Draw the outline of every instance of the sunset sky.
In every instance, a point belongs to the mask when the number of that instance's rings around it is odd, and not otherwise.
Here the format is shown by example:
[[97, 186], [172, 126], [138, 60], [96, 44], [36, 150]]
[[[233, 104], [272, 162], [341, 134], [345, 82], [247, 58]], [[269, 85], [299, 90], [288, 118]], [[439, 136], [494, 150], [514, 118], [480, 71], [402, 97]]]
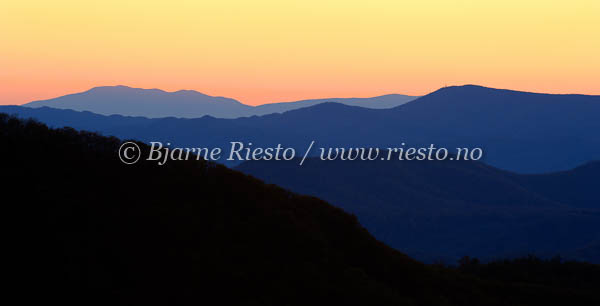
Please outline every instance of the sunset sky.
[[33, 1], [21, 0], [0, 2], [0, 104], [17, 104], [86, 90], [95, 86], [119, 84], [144, 88], [160, 88], [166, 90], [193, 89], [207, 94], [234, 98], [248, 104], [330, 97], [362, 97], [393, 93], [423, 95], [445, 85], [473, 84], [538, 92], [600, 94], [600, 0], [543, 1], [511, 0], [493, 1], [389, 0], [351, 1], [304, 0], [300, 1], [202, 1], [126, 1]]

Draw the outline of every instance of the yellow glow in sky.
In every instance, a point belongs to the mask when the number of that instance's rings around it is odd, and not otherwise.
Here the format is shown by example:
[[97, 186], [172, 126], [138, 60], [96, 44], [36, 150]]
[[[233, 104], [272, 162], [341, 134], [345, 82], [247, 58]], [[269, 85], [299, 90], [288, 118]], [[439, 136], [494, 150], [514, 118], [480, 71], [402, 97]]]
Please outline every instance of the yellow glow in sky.
[[453, 0], [387, 1], [381, 0], [359, 1], [268, 1], [264, 0], [246, 1], [126, 1], [81, 1], [1, 1], [0, 9], [0, 104], [18, 104], [85, 90], [95, 86], [121, 84], [136, 87], [171, 90], [192, 89], [208, 94], [231, 97], [250, 104], [330, 97], [371, 96], [390, 93], [422, 95], [443, 86], [467, 83], [538, 92], [600, 94], [600, 0], [544, 1], [479, 1]]

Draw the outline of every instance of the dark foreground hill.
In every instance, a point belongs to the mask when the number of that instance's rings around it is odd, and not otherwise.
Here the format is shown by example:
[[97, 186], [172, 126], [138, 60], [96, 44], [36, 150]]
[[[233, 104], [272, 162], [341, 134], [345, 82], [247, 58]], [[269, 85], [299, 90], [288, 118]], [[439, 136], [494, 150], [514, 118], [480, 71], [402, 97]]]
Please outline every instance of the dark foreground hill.
[[324, 161], [315, 158], [306, 160], [303, 166], [298, 166], [298, 161], [256, 161], [243, 163], [236, 169], [299, 193], [316, 196], [357, 215], [360, 221], [375, 237], [417, 259], [429, 262], [440, 260], [452, 262], [467, 254], [485, 260], [534, 254], [545, 257], [558, 255], [600, 263], [600, 251], [588, 245], [600, 239], [600, 162], [592, 162], [569, 171], [536, 175], [521, 175], [499, 170], [481, 163], [471, 161]]
[[193, 119], [181, 119], [171, 118], [149, 119], [136, 117], [100, 116], [89, 113], [44, 108], [36, 109], [12, 106], [0, 107], [0, 112], [13, 113], [23, 118], [35, 118], [54, 127], [70, 126], [77, 129], [96, 131], [123, 139], [131, 138], [146, 142], [153, 141], [169, 142], [175, 146], [186, 147], [219, 147], [228, 152], [231, 141], [251, 143], [256, 147], [275, 147], [278, 143], [302, 153], [313, 139], [319, 147], [402, 147], [402, 142], [408, 147], [427, 147], [431, 144], [451, 150], [466, 147], [478, 147], [484, 150], [483, 162], [499, 168], [522, 173], [540, 173], [570, 169], [589, 161], [600, 159], [600, 96], [539, 94], [472, 86], [456, 86], [444, 88], [392, 109], [369, 109], [344, 105], [339, 103], [324, 103], [279, 114], [233, 119], [217, 119], [209, 116]]
[[161, 166], [142, 162], [128, 166], [121, 163], [117, 156], [119, 140], [70, 129], [51, 130], [39, 123], [23, 121], [0, 115], [0, 159], [2, 166], [4, 206], [9, 239], [4, 245], [5, 262], [17, 273], [6, 277], [22, 291], [17, 294], [19, 302], [26, 304], [40, 302], [67, 305], [355, 305], [597, 305], [600, 300], [597, 293], [588, 288], [531, 282], [526, 278], [518, 283], [494, 279], [480, 280], [471, 273], [423, 265], [380, 243], [358, 224], [356, 218], [316, 198], [298, 195], [218, 165], [204, 162], [176, 162]]

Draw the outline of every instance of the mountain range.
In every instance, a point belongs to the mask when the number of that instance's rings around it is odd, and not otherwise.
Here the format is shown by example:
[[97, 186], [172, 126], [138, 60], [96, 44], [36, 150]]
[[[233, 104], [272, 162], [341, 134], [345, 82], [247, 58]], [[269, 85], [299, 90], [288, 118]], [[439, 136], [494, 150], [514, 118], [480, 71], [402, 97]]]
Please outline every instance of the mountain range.
[[234, 118], [285, 112], [291, 110], [327, 102], [333, 102], [370, 108], [391, 108], [413, 100], [418, 97], [393, 94], [369, 98], [339, 98], [304, 100], [293, 102], [283, 102], [251, 106], [230, 98], [209, 96], [193, 90], [182, 90], [174, 92], [168, 92], [158, 89], [149, 89], [133, 88], [125, 86], [105, 86], [93, 88], [87, 91], [46, 100], [34, 101], [23, 105], [23, 106], [36, 108], [45, 106], [60, 109], [68, 109], [80, 111], [88, 111], [104, 115], [144, 116], [150, 118], [168, 117], [189, 118], [198, 118], [206, 115], [219, 118]]
[[[410, 305], [432, 306], [485, 305], [496, 306], [529, 305], [569, 305], [594, 306], [600, 303], [598, 292], [600, 269], [597, 265], [557, 260], [543, 261], [534, 258], [486, 264], [467, 258], [463, 259], [459, 268], [422, 264], [376, 240], [360, 225], [355, 217], [315, 197], [303, 196], [263, 182], [218, 164], [202, 161], [178, 161], [161, 166], [144, 160], [134, 165], [124, 165], [117, 156], [121, 140], [71, 128], [51, 129], [38, 122], [20, 120], [0, 113], [0, 158], [2, 165], [5, 226], [11, 231], [4, 243], [8, 265], [3, 274], [11, 281], [7, 288], [24, 304], [31, 305], [57, 300], [63, 305], [193, 305], [211, 303], [230, 305]], [[147, 154], [150, 147], [138, 141], [142, 151]]]
[[427, 146], [432, 143], [439, 147], [481, 147], [484, 151], [483, 163], [450, 161], [417, 163], [388, 161], [371, 163], [341, 162], [322, 162], [312, 159], [301, 168], [293, 167], [294, 163], [245, 163], [238, 169], [295, 191], [320, 197], [357, 215], [361, 221], [376, 237], [417, 258], [427, 261], [443, 260], [452, 261], [465, 254], [485, 258], [522, 255], [529, 252], [551, 257], [555, 253], [598, 262], [598, 193], [598, 164], [593, 162], [600, 159], [600, 96], [538, 94], [468, 85], [443, 88], [405, 104], [389, 109], [370, 109], [334, 103], [323, 103], [282, 113], [231, 119], [220, 119], [208, 116], [193, 119], [129, 117], [118, 115], [105, 116], [93, 113], [41, 107], [2, 106], [0, 111], [18, 115], [22, 118], [35, 118], [53, 127], [69, 126], [79, 130], [91, 130], [125, 139], [168, 142], [181, 147], [218, 147], [228, 150], [231, 141], [240, 141], [258, 147], [273, 147], [279, 144], [294, 148], [301, 154], [313, 139], [316, 147], [399, 147], [403, 142], [411, 146]]
[[416, 259], [428, 262], [442, 261], [452, 263], [464, 256], [472, 256], [486, 260], [523, 256], [530, 254], [547, 257], [558, 256], [600, 263], [600, 251], [597, 247], [600, 237], [600, 161], [591, 162], [568, 171], [547, 174], [525, 175], [503, 171], [475, 161], [324, 161], [317, 158], [309, 158], [300, 167], [297, 161], [248, 161], [236, 167], [240, 171], [293, 191], [321, 198], [357, 216], [359, 220], [376, 238]]
[[451, 152], [457, 148], [482, 148], [484, 155], [481, 161], [498, 168], [521, 173], [540, 173], [567, 170], [600, 158], [600, 96], [539, 94], [466, 85], [442, 88], [432, 93], [391, 109], [371, 109], [334, 103], [325, 103], [275, 114], [229, 119], [219, 119], [208, 116], [193, 119], [128, 117], [118, 115], [106, 116], [78, 111], [12, 106], [0, 106], [0, 111], [17, 115], [24, 118], [35, 118], [54, 127], [70, 126], [74, 128], [95, 131], [125, 139], [133, 138], [145, 141], [159, 141], [182, 147], [220, 147], [227, 151], [232, 141], [251, 143], [256, 147], [273, 147], [279, 144], [304, 152], [311, 141], [315, 140], [318, 147], [400, 147], [404, 143], [406, 147], [427, 147], [431, 144], [448, 148]]

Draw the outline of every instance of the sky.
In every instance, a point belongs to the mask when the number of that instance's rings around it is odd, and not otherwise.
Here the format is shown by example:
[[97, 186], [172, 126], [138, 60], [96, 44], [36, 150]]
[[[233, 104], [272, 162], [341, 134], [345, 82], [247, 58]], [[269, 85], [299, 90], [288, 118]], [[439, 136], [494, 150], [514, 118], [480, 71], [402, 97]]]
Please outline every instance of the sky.
[[340, 1], [315, 0], [191, 1], [114, 0], [92, 1], [20, 1], [0, 1], [0, 104], [19, 104], [87, 90], [95, 86], [120, 85], [168, 90], [193, 89], [210, 95], [230, 97], [251, 105], [314, 98], [341, 97], [366, 97], [392, 93], [423, 95], [447, 85], [473, 84], [534, 92], [600, 94], [600, 0], [545, 1], [509, 0], [496, 1], [434, 0], [404, 1], [400, 0]]

